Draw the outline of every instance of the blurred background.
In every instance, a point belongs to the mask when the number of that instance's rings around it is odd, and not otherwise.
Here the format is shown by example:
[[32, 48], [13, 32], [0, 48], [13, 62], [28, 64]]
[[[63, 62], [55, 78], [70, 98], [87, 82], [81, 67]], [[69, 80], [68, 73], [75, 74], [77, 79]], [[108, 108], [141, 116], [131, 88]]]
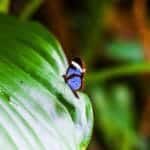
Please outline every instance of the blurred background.
[[79, 56], [85, 61], [87, 68], [87, 72], [85, 78], [85, 87], [84, 91], [90, 96], [94, 111], [94, 132], [88, 150], [150, 150], [150, 73], [150, 30], [149, 26], [150, 16], [150, 0], [0, 0], [0, 12], [11, 15], [15, 15], [19, 19], [23, 21], [28, 20], [33, 20], [41, 23], [52, 33], [57, 37], [63, 48], [68, 60], [75, 56]]

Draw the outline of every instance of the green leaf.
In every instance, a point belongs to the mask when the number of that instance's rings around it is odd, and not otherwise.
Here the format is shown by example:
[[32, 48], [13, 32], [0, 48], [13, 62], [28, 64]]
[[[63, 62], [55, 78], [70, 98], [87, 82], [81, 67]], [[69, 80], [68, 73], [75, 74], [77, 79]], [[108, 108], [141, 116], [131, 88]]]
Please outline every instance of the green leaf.
[[0, 15], [0, 116], [0, 148], [11, 149], [33, 149], [40, 150], [44, 149], [63, 150], [76, 150], [85, 149], [89, 142], [92, 130], [93, 122], [93, 116], [91, 104], [87, 96], [79, 91], [80, 99], [77, 99], [71, 91], [69, 87], [66, 85], [62, 76], [65, 72], [67, 67], [67, 61], [61, 48], [56, 39], [50, 34], [40, 25], [36, 23], [22, 22], [17, 21], [15, 18], [8, 16]]
[[9, 10], [10, 0], [0, 0], [0, 12], [7, 13], [8, 13]]
[[147, 72], [149, 73], [150, 71], [150, 63], [148, 62], [144, 62], [142, 63], [138, 63], [122, 65], [120, 66], [107, 69], [89, 73], [87, 77], [86, 78], [88, 84], [90, 85], [92, 83], [103, 82], [109, 79], [111, 79], [124, 76], [130, 76], [137, 75]]
[[116, 60], [125, 61], [135, 62], [139, 62], [144, 60], [144, 55], [142, 50], [142, 46], [136, 41], [127, 41], [121, 40], [118, 40], [114, 41], [109, 44], [108, 44], [106, 52], [106, 55], [111, 58]]
[[28, 19], [37, 11], [41, 4], [42, 4], [43, 0], [27, 0], [24, 7], [21, 11], [19, 17], [19, 19], [23, 20], [27, 20]]
[[107, 88], [103, 85], [95, 87], [95, 89], [91, 90], [91, 95], [93, 98], [93, 105], [95, 113], [95, 123], [98, 130], [102, 131], [104, 137], [111, 149], [128, 150], [126, 149], [131, 150], [138, 146], [138, 137], [136, 131], [134, 127], [134, 117], [132, 108], [132, 102], [133, 98], [131, 90], [125, 85], [118, 84], [120, 85], [115, 85], [111, 88]]

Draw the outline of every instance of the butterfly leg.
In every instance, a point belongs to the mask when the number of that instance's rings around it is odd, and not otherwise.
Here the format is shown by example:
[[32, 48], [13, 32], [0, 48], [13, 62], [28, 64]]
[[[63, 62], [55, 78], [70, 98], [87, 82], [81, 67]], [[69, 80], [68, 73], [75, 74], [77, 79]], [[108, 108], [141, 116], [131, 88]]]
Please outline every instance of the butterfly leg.
[[62, 77], [64, 78], [65, 84], [67, 81], [66, 75], [62, 75]]
[[76, 98], [80, 99], [79, 98], [79, 96], [76, 91], [74, 91], [71, 89]]

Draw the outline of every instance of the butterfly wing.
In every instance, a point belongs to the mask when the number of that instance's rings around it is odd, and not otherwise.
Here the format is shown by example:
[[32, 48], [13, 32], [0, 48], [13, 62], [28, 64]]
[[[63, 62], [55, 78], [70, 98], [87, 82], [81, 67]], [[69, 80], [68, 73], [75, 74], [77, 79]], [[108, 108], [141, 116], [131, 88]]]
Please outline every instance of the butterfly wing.
[[81, 89], [82, 85], [82, 80], [81, 76], [78, 76], [74, 75], [70, 77], [67, 81], [67, 83], [69, 86], [73, 91], [77, 91], [77, 90]]
[[66, 77], [69, 77], [73, 75], [77, 75], [81, 76], [82, 74], [82, 72], [78, 69], [74, 67], [70, 66], [67, 71], [66, 73]]

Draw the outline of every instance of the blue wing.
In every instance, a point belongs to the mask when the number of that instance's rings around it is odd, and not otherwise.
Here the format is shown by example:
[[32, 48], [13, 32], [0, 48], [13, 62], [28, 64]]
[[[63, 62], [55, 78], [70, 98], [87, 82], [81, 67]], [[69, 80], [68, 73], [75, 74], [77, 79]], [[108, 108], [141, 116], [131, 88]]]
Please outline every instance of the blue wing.
[[80, 75], [81, 77], [82, 74], [80, 70], [76, 68], [70, 67], [69, 67], [67, 71], [66, 76], [68, 77], [72, 75]]
[[67, 83], [72, 90], [75, 91], [79, 90], [80, 89], [82, 85], [82, 81], [81, 77], [77, 76], [73, 76], [67, 80]]

